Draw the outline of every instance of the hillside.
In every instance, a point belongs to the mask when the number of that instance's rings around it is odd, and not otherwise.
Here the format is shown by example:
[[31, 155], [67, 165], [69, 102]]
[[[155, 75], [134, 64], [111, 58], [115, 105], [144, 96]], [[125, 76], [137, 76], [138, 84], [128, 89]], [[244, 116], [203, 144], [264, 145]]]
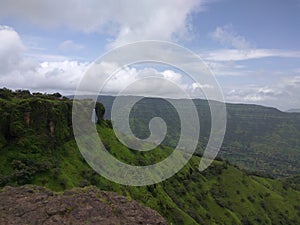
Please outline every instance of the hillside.
[[[57, 95], [45, 95], [22, 92], [13, 93], [5, 89], [0, 94], [0, 108], [1, 112], [0, 129], [0, 186], [10, 185], [17, 186], [28, 184], [33, 184], [43, 186], [55, 191], [61, 191], [75, 187], [83, 187], [93, 185], [103, 191], [112, 191], [124, 196], [128, 199], [133, 199], [159, 212], [169, 223], [178, 224], [300, 224], [300, 192], [292, 188], [288, 183], [273, 179], [248, 174], [226, 161], [216, 161], [204, 172], [198, 172], [199, 156], [193, 156], [187, 165], [173, 177], [161, 183], [149, 186], [133, 187], [116, 184], [100, 176], [92, 170], [82, 157], [73, 138], [71, 126], [71, 112], [72, 102]], [[146, 153], [133, 151], [125, 147], [117, 140], [109, 122], [103, 119], [104, 109], [101, 104], [97, 104], [98, 119], [97, 130], [107, 149], [118, 159], [136, 165], [148, 165], [168, 156], [172, 149], [164, 145], [159, 146], [154, 150]]]
[[[278, 177], [283, 177], [300, 174], [300, 114], [282, 112], [274, 108], [266, 107], [257, 105], [237, 104], [231, 104], [227, 103], [227, 123], [226, 132], [223, 144], [218, 156], [242, 168]], [[131, 112], [131, 127], [136, 135], [143, 138], [149, 136], [148, 124], [151, 118], [158, 116], [164, 119], [168, 127], [168, 132], [163, 144], [173, 147], [176, 146], [180, 133], [180, 120], [177, 113], [172, 105], [165, 100], [156, 98], [142, 98], [133, 108]], [[194, 101], [199, 115], [201, 128], [198, 151], [201, 154], [206, 145], [210, 132], [210, 109], [206, 100], [196, 99]], [[106, 109], [105, 119], [110, 119], [110, 113], [114, 97], [110, 96], [100, 96], [99, 101], [103, 103]], [[178, 99], [179, 105], [184, 109], [187, 104], [186, 100]], [[130, 97], [120, 96], [125, 100]]]

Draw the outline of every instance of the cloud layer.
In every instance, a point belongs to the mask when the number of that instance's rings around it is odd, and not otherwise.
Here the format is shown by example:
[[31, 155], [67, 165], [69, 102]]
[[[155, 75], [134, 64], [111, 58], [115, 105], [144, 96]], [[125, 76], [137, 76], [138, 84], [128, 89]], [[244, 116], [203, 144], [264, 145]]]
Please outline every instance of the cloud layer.
[[213, 33], [211, 35], [213, 39], [228, 47], [232, 47], [240, 50], [247, 49], [251, 47], [251, 44], [242, 36], [241, 36], [234, 32], [233, 27], [232, 25], [226, 25], [222, 27], [217, 27]]
[[0, 84], [2, 87], [6, 87], [18, 89], [28, 89], [44, 91], [59, 90], [74, 90], [80, 77], [87, 67], [88, 63], [82, 63], [75, 61], [66, 60], [57, 62], [51, 61], [39, 62], [33, 58], [25, 56], [26, 49], [18, 33], [13, 28], [6, 26], [0, 26]]
[[[65, 94], [73, 94], [80, 79], [88, 68], [89, 62], [81, 62], [64, 56], [52, 55], [34, 55], [28, 51], [20, 36], [13, 28], [6, 26], [0, 26], [0, 86], [18, 89], [30, 89], [34, 91], [50, 92], [59, 91]], [[249, 77], [256, 71], [247, 71], [247, 67], [239, 62], [270, 57], [293, 58], [300, 58], [300, 51], [272, 49], [253, 49], [247, 40], [234, 32], [232, 28], [224, 26], [216, 28], [212, 35], [214, 39], [225, 45], [229, 49], [218, 49], [200, 54], [208, 63], [216, 74], [224, 77], [245, 75]], [[289, 108], [300, 107], [298, 97], [300, 93], [299, 69], [291, 73], [284, 74], [266, 85], [251, 83], [249, 80], [247, 85], [229, 86], [224, 87], [226, 100], [236, 102], [248, 102], [275, 106], [284, 109]], [[191, 5], [200, 3], [191, 1], [187, 5], [186, 11], [182, 12], [182, 17], [175, 22], [175, 29], [169, 19], [176, 16], [172, 15], [164, 21], [163, 17], [172, 5], [165, 2], [160, 10], [152, 10], [155, 15], [153, 20], [156, 24], [151, 28], [143, 27], [151, 20], [142, 21], [134, 23], [134, 19], [130, 22], [117, 23], [117, 29], [106, 31], [116, 35], [110, 43], [110, 47], [123, 43], [144, 38], [153, 38], [160, 33], [159, 39], [172, 39], [177, 35], [183, 35], [188, 28], [187, 17], [193, 10]], [[199, 96], [200, 89], [211, 88], [203, 84], [199, 84], [185, 81], [182, 74], [168, 69], [164, 70], [159, 70], [148, 68], [139, 69], [131, 68], [126, 68], [116, 77], [112, 78], [105, 89], [106, 93], [116, 93], [127, 85], [136, 82], [147, 74], [151, 74], [157, 77], [166, 79], [178, 84], [180, 88], [195, 96]], [[164, 82], [154, 81], [150, 83], [144, 80], [136, 88], [131, 90], [135, 94], [155, 95], [172, 97], [176, 97], [176, 91]], [[85, 47], [67, 39], [59, 45], [61, 51], [80, 51]], [[80, 29], [73, 26], [73, 20], [67, 21], [63, 24], [49, 20], [49, 24], [45, 16], [45, 26], [67, 26], [73, 29]], [[101, 24], [94, 27], [96, 32], [103, 32], [106, 26], [113, 21], [105, 20]], [[7, 8], [11, 7], [10, 12], [18, 12], [18, 4], [11, 6], [4, 0]], [[20, 16], [29, 19], [38, 15], [24, 15]], [[170, 27], [166, 33], [162, 32], [165, 26]], [[199, 68], [191, 62], [186, 62], [192, 67]], [[93, 30], [86, 30], [81, 27], [86, 33]], [[163, 20], [162, 25], [157, 22]], [[42, 19], [37, 23], [43, 23]], [[161, 16], [159, 12], [164, 12]]]
[[0, 17], [12, 17], [28, 21], [39, 26], [49, 28], [65, 27], [76, 31], [85, 32], [90, 32], [107, 33], [111, 35], [112, 39], [109, 46], [114, 47], [129, 42], [148, 39], [171, 40], [175, 38], [182, 37], [188, 33], [190, 25], [188, 21], [188, 17], [193, 11], [200, 10], [202, 5], [207, 1], [201, 0], [167, 0], [163, 1], [155, 0], [146, 0], [120, 1], [116, 0], [106, 1], [91, 0], [81, 1], [66, 0], [62, 1], [56, 0], [45, 0], [41, 1], [31, 0], [24, 1], [14, 0], [1, 0]]
[[[0, 72], [0, 86], [4, 86], [16, 89], [30, 89], [34, 91], [50, 92], [61, 91], [65, 94], [74, 94], [78, 83], [87, 70], [90, 64], [89, 62], [80, 62], [73, 60], [65, 59], [57, 61], [55, 56], [52, 61], [50, 57], [45, 57], [46, 61], [39, 62], [34, 58], [25, 56], [26, 49], [18, 33], [13, 28], [5, 26], [0, 26], [0, 64], [3, 68]], [[137, 69], [133, 67], [126, 67], [113, 76], [107, 83], [104, 89], [104, 94], [116, 94], [123, 89], [132, 84], [131, 89], [124, 93], [131, 94], [153, 96], [176, 97], [183, 97], [178, 95], [178, 91], [174, 89], [174, 83], [181, 89], [192, 95], [200, 94], [201, 88], [208, 88], [207, 86], [198, 84], [191, 81], [184, 81], [183, 75], [170, 69], [166, 69], [160, 70], [149, 67]], [[115, 64], [107, 63], [106, 66], [111, 72], [119, 68]], [[72, 42], [65, 42], [65, 47], [74, 47]], [[151, 77], [155, 78], [150, 83], [146, 78]]]
[[251, 49], [240, 51], [242, 50], [236, 49], [219, 49], [202, 54], [202, 55], [206, 60], [221, 61], [240, 61], [270, 57], [274, 57], [293, 58], [300, 58], [300, 51], [287, 50], [273, 49]]
[[277, 79], [273, 84], [269, 85], [243, 85], [239, 87], [232, 88], [231, 90], [226, 93], [226, 97], [227, 101], [232, 102], [244, 102], [257, 104], [271, 106], [286, 110], [292, 108], [296, 107], [300, 107], [299, 103], [300, 89], [300, 75], [295, 75]]
[[22, 62], [21, 60], [22, 54], [25, 51], [25, 47], [22, 42], [17, 32], [12, 29], [11, 27], [5, 26], [1, 26], [0, 24], [0, 64], [1, 72], [3, 73], [7, 73], [7, 72], [12, 70], [16, 67], [20, 67]]

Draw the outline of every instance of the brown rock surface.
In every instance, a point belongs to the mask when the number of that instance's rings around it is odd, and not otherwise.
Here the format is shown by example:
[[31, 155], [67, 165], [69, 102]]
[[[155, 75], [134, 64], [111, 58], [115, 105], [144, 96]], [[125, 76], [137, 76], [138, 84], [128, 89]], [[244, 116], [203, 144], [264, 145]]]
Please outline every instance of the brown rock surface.
[[168, 224], [158, 213], [151, 209], [143, 206], [135, 201], [128, 200], [126, 197], [120, 196], [115, 193], [99, 191], [96, 187], [79, 188], [68, 190], [63, 193], [54, 193], [42, 187], [26, 185], [21, 187], [6, 187], [0, 191], [0, 225], [37, 225], [70, 224], [75, 225], [90, 224], [113, 225], [120, 224], [124, 225], [145, 224], [153, 225], [156, 224]]

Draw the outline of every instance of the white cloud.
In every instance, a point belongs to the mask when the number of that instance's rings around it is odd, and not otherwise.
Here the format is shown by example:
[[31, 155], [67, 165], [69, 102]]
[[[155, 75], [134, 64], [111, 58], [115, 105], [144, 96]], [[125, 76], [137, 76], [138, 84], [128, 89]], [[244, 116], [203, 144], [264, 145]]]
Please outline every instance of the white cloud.
[[273, 100], [277, 99], [278, 101], [277, 97], [283, 93], [280, 89], [272, 87], [273, 88], [266, 86], [247, 86], [249, 87], [245, 87], [232, 90], [228, 93], [227, 98], [232, 101], [237, 101], [241, 100], [245, 101], [258, 103], [261, 102], [268, 100]]
[[[146, 65], [130, 66], [125, 66], [120, 69], [120, 66], [115, 63], [106, 62], [102, 62], [90, 68], [92, 71], [88, 73], [88, 77], [79, 89], [82, 94], [99, 94], [100, 85], [104, 85], [101, 90], [100, 94], [113, 95], [131, 95], [155, 97], [174, 98], [187, 98], [185, 97], [193, 98], [206, 97], [202, 94], [204, 89], [213, 89], [212, 85], [197, 83], [187, 76], [172, 69], [164, 69]], [[104, 74], [112, 74], [108, 79], [99, 77], [99, 71], [103, 71]]]
[[63, 51], [78, 51], [84, 49], [84, 46], [80, 44], [78, 44], [71, 40], [67, 40], [63, 41], [59, 46], [59, 50], [60, 49]]
[[238, 76], [245, 75], [250, 71], [246, 71], [244, 65], [238, 64], [234, 61], [225, 61], [221, 62], [217, 61], [206, 61], [207, 64], [215, 76]]
[[126, 89], [126, 91], [122, 94], [133, 95], [154, 96], [158, 97], [181, 98], [185, 97], [178, 90], [178, 88], [183, 91], [187, 93], [191, 97], [195, 96], [199, 96], [203, 88], [212, 88], [206, 84], [202, 85], [191, 82], [183, 81], [183, 75], [172, 70], [166, 70], [160, 71], [153, 68], [149, 68], [137, 69], [133, 67], [125, 67], [109, 79], [105, 86], [103, 90], [104, 93], [116, 94], [120, 92], [121, 90]]
[[[87, 69], [89, 64], [88, 62], [80, 62], [64, 56], [56, 55], [33, 55], [28, 53], [18, 33], [12, 28], [5, 26], [0, 26], [0, 86], [5, 86], [9, 88], [13, 88], [30, 89], [34, 91], [49, 91], [47, 92], [59, 91], [65, 94], [73, 94], [77, 84]], [[210, 85], [190, 82], [186, 82], [181, 74], [171, 70], [158, 71], [158, 70], [149, 68], [139, 69], [129, 67], [121, 71], [118, 77], [112, 78], [106, 88], [106, 93], [116, 93], [131, 83], [138, 82], [138, 85], [131, 89], [132, 94], [143, 94], [151, 96], [180, 97], [170, 82], [174, 82], [183, 90], [194, 96], [198, 96], [202, 93], [201, 89], [211, 89]], [[274, 106], [284, 109], [300, 107], [298, 96], [300, 96], [300, 77], [297, 69], [293, 72], [298, 75], [281, 78], [275, 83], [268, 86], [262, 85], [241, 85], [237, 88], [235, 87], [226, 93], [226, 100], [236, 102], [249, 102]], [[270, 49], [255, 49], [242, 52], [238, 50], [230, 49], [226, 50], [225, 49], [203, 54], [204, 58], [209, 59], [213, 70], [221, 72], [223, 71], [223, 75], [235, 75], [230, 72], [238, 73], [243, 72], [245, 68], [233, 61], [238, 61], [250, 59], [255, 59], [267, 57], [300, 57], [300, 52], [294, 51]], [[153, 75], [161, 79], [151, 82], [143, 78]], [[115, 69], [118, 65], [106, 65], [110, 72]], [[198, 70], [198, 66], [189, 61], [188, 64]], [[162, 79], [168, 79], [163, 82]]]
[[[193, 0], [183, 1], [177, 0], [173, 1], [153, 1], [146, 3], [148, 1], [139, 1], [142, 2], [146, 2], [141, 5], [138, 3], [139, 7], [135, 12], [133, 21], [129, 21], [129, 23], [123, 24], [121, 22], [121, 28], [115, 40], [111, 45], [113, 47], [134, 41], [146, 39], [173, 40], [179, 37], [182, 37], [188, 34], [189, 26], [187, 19], [189, 14], [194, 10], [195, 10], [198, 3], [204, 1], [197, 1]], [[131, 9], [129, 13], [132, 14]]]
[[82, 63], [75, 61], [63, 61], [61, 62], [48, 62], [38, 63], [34, 69], [30, 70], [22, 70], [20, 67], [18, 70], [14, 70], [4, 75], [0, 76], [0, 86], [12, 88], [17, 89], [29, 89], [34, 91], [49, 92], [59, 91], [65, 93], [73, 93], [77, 86], [78, 82], [84, 73], [89, 63]]
[[295, 87], [300, 86], [300, 72], [297, 73], [299, 74], [293, 77], [283, 78], [281, 79], [281, 83], [280, 83], [281, 85]]
[[[238, 84], [232, 85], [230, 87], [230, 80], [226, 80], [227, 84], [223, 89], [225, 90], [224, 94], [227, 102], [250, 103], [276, 107], [283, 110], [290, 108], [299, 108], [300, 84], [300, 75], [291, 76], [288, 72], [284, 73], [276, 71], [257, 71], [250, 70], [237, 63], [248, 60], [261, 59], [269, 57], [286, 58], [300, 58], [300, 51], [295, 50], [275, 49], [258, 49], [252, 48], [249, 42], [243, 37], [234, 32], [232, 26], [225, 26], [223, 27], [218, 27], [212, 34], [213, 39], [228, 47], [227, 49], [220, 49], [202, 53], [201, 55], [208, 63], [214, 73], [220, 76], [244, 76], [251, 80], [255, 83], [251, 85], [249, 80], [242, 83], [242, 78], [239, 78]], [[266, 75], [273, 78], [266, 84], [262, 84], [263, 82], [256, 79], [257, 77], [266, 78]], [[234, 84], [237, 80], [228, 77]], [[297, 68], [294, 73], [298, 73]]]
[[[78, 83], [86, 71], [89, 65], [89, 62], [79, 62], [75, 60], [71, 60], [63, 56], [51, 55], [26, 55], [26, 49], [18, 33], [9, 27], [1, 26], [0, 35], [0, 64], [2, 67], [0, 74], [0, 86], [4, 86], [16, 89], [29, 89], [33, 91], [46, 91], [50, 92], [57, 91], [61, 91], [64, 93], [74, 93]], [[121, 70], [109, 80], [104, 89], [105, 93], [117, 93], [131, 84], [138, 83], [132, 86], [129, 91], [133, 94], [152, 96], [178, 97], [178, 91], [173, 88], [175, 83], [179, 88], [188, 92], [195, 91], [196, 87], [195, 84], [184, 82], [180, 73], [168, 69], [161, 71], [151, 68], [137, 69], [133, 67], [126, 67]], [[111, 63], [102, 63], [107, 72], [111, 73], [117, 69], [118, 65]], [[149, 77], [156, 77], [149, 82]], [[197, 88], [202, 88], [202, 86], [197, 86]], [[23, 66], [27, 64], [29, 66]]]
[[[19, 89], [28, 88], [28, 89], [45, 91], [50, 90], [66, 90], [75, 89], [78, 81], [87, 67], [87, 63], [81, 63], [74, 61], [67, 60], [65, 57], [63, 61], [52, 62], [57, 56], [52, 56], [52, 61], [46, 61], [39, 63], [33, 56], [29, 57], [26, 54], [26, 49], [18, 33], [13, 28], [6, 26], [0, 26], [0, 69], [1, 67], [0, 76], [0, 86], [5, 87]], [[51, 55], [42, 57], [50, 59]], [[39, 54], [39, 61], [42, 58]]]
[[[285, 76], [287, 74], [282, 74], [282, 72], [262, 71], [258, 71], [241, 64], [245, 61], [250, 60], [257, 60], [270, 57], [275, 58], [295, 58], [300, 59], [300, 51], [289, 50], [275, 49], [250, 49], [246, 51], [243, 51], [235, 49], [221, 49], [202, 53], [200, 55], [206, 62], [212, 71], [216, 76], [247, 76], [251, 75], [256, 76], [263, 76], [271, 73], [275, 75]], [[292, 72], [297, 73], [300, 72], [296, 69]]]
[[[89, 67], [89, 62], [81, 62], [67, 58], [68, 57], [57, 55], [36, 55], [28, 53], [18, 33], [9, 27], [2, 26], [0, 32], [0, 65], [7, 69], [0, 71], [0, 86], [17, 89], [29, 89], [33, 91], [45, 91], [50, 92], [59, 91], [64, 94], [69, 93], [74, 93], [79, 82]], [[165, 69], [161, 71], [150, 67], [139, 69], [132, 67], [126, 67], [121, 70], [109, 80], [104, 88], [104, 92], [115, 94], [131, 84], [135, 84], [128, 90], [131, 94], [151, 96], [180, 97], [178, 89], [174, 88], [174, 85], [190, 94], [196, 95], [204, 88], [210, 88], [204, 84], [200, 85], [184, 79], [181, 73], [176, 72], [171, 69]], [[113, 63], [108, 63], [102, 62], [101, 65], [105, 72], [111, 74], [119, 68], [117, 64]], [[151, 81], [147, 78], [153, 77]]]
[[299, 100], [300, 92], [300, 75], [295, 76], [281, 77], [276, 80], [270, 85], [241, 85], [238, 87], [233, 88], [225, 93], [225, 98], [227, 102], [251, 103], [270, 106], [276, 107], [283, 110], [286, 110], [290, 108], [299, 108], [300, 106]]
[[86, 32], [100, 32], [112, 35], [112, 41], [109, 47], [114, 47], [124, 43], [146, 39], [150, 39], [171, 40], [177, 37], [181, 37], [188, 32], [189, 28], [188, 17], [193, 11], [201, 9], [206, 0], [167, 0], [163, 1], [155, 0], [145, 0], [119, 1], [115, 0], [107, 1], [89, 0], [83, 1], [63, 0], [65, 1], [53, 0], [45, 0], [41, 1], [31, 0], [24, 1], [14, 0], [2, 0], [0, 10], [1, 17], [13, 17], [29, 21], [42, 27], [66, 27], [77, 31]]
[[217, 41], [223, 45], [230, 47], [231, 47], [242, 50], [245, 49], [247, 49], [251, 47], [250, 43], [242, 36], [241, 36], [234, 32], [233, 27], [232, 25], [226, 25], [222, 27], [217, 27], [213, 33], [211, 35], [212, 38]]
[[192, 82], [191, 87], [193, 90], [201, 88], [200, 89], [206, 88], [210, 89], [213, 88], [211, 85], [205, 84], [202, 85], [198, 83], [193, 83]]
[[40, 62], [48, 61], [53, 62], [66, 61], [70, 60], [70, 58], [64, 55], [53, 54], [35, 53], [29, 53], [25, 52], [24, 54], [24, 58], [28, 58], [28, 59]]
[[9, 71], [14, 70], [16, 67], [25, 66], [26, 62], [22, 60], [22, 55], [25, 50], [25, 47], [22, 42], [18, 34], [15, 30], [10, 27], [6, 26], [1, 26], [0, 24], [0, 66], [1, 70], [0, 73], [5, 73]]
[[208, 52], [200, 55], [206, 60], [219, 61], [240, 61], [253, 59], [257, 59], [269, 57], [274, 57], [295, 58], [300, 58], [300, 51], [287, 50], [273, 49], [249, 49], [245, 51], [243, 51], [235, 49], [219, 49], [221, 50], [217, 50]]
[[253, 48], [250, 43], [246, 39], [246, 38], [237, 34], [234, 30], [232, 25], [226, 25], [222, 27], [217, 27], [214, 32], [211, 33], [211, 37], [215, 40], [227, 47], [226, 49], [220, 49], [207, 52], [201, 55], [205, 60], [216, 61], [240, 61], [253, 59], [257, 59], [269, 57], [275, 57], [296, 58], [300, 58], [300, 51], [296, 51], [279, 49], [273, 49]]

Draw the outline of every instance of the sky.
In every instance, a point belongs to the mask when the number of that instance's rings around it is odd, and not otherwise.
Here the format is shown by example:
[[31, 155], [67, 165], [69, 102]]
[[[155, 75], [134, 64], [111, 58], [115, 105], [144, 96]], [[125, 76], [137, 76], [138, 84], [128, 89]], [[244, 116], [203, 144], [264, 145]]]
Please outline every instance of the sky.
[[[90, 64], [108, 51], [122, 45], [143, 40], [159, 40], [173, 42], [191, 50], [200, 56], [212, 71], [222, 90], [226, 102], [256, 104], [274, 107], [284, 110], [300, 107], [300, 0], [294, 0], [183, 0], [143, 0], [112, 1], [98, 0], [60, 0], [29, 0], [25, 1], [13, 0], [1, 0], [0, 5], [0, 86], [12, 89], [28, 89], [33, 92], [37, 91], [50, 93], [58, 91], [66, 95], [74, 93], [80, 80], [88, 69]], [[206, 88], [205, 84], [197, 84], [186, 80], [183, 74], [173, 68], [153, 67], [149, 65], [142, 67], [128, 67], [109, 82], [106, 89], [108, 93], [114, 93], [147, 74], [154, 74], [159, 77], [169, 79], [187, 91], [192, 93], [198, 88]], [[155, 84], [145, 83], [144, 87], [151, 90], [156, 88]], [[171, 88], [164, 91], [172, 93]]]

